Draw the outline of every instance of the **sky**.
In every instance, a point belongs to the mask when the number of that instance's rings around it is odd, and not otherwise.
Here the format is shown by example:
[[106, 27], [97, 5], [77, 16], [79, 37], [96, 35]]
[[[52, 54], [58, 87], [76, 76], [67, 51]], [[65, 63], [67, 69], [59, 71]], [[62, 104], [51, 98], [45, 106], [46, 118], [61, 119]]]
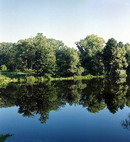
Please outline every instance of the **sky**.
[[87, 35], [94, 34], [103, 37], [106, 41], [113, 36], [117, 41], [122, 41], [125, 43], [130, 42], [130, 0], [0, 0], [0, 42], [16, 42], [20, 39], [30, 38], [28, 37], [36, 36], [37, 33], [41, 33], [48, 38], [53, 38], [58, 40], [62, 40], [66, 45], [71, 47], [75, 47], [75, 42], [79, 41], [80, 39], [84, 39]]

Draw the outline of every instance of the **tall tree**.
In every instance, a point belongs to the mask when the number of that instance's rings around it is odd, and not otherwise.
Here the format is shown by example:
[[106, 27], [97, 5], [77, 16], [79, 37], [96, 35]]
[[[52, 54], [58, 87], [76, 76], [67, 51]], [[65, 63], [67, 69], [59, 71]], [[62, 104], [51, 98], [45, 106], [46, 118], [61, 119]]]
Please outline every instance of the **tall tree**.
[[64, 46], [66, 47], [60, 48], [61, 49], [57, 50], [56, 57], [57, 59], [58, 73], [60, 76], [68, 76], [81, 75], [84, 70], [81, 66], [80, 61], [79, 55], [77, 51], [75, 49], [71, 48]]
[[46, 37], [45, 37], [40, 33], [39, 32], [35, 38], [36, 53], [35, 54], [35, 64], [34, 68], [36, 69], [38, 73], [44, 75], [46, 73], [52, 75], [54, 75], [56, 70], [56, 58], [54, 50], [48, 42]]
[[29, 69], [33, 69], [34, 67], [34, 62], [36, 49], [34, 43], [34, 38], [27, 38], [29, 39], [19, 40], [16, 45], [17, 50], [16, 57], [17, 66], [18, 66], [17, 68], [21, 70]]
[[0, 43], [0, 65], [6, 65], [9, 70], [14, 70], [15, 68], [15, 59], [14, 61], [16, 52], [15, 45], [16, 44], [12, 43], [2, 42], [4, 43]]
[[128, 43], [126, 44], [125, 45], [126, 53], [126, 57], [128, 65], [127, 69], [127, 73], [130, 73], [130, 44]]
[[103, 49], [104, 45], [105, 42], [103, 38], [99, 37], [96, 35], [90, 35], [85, 38], [86, 39], [81, 40], [78, 42], [76, 44], [80, 52], [82, 64], [85, 69], [86, 73], [97, 74], [98, 74], [100, 69], [100, 72], [103, 72], [103, 67], [101, 55], [99, 58], [99, 53], [100, 55]]
[[105, 66], [106, 74], [112, 76], [117, 76], [126, 75], [126, 69], [128, 65], [127, 63], [126, 56], [126, 51], [124, 46], [122, 42], [117, 43], [117, 42], [114, 38], [110, 38], [112, 39], [109, 39], [105, 46], [103, 55], [104, 57], [104, 62]]

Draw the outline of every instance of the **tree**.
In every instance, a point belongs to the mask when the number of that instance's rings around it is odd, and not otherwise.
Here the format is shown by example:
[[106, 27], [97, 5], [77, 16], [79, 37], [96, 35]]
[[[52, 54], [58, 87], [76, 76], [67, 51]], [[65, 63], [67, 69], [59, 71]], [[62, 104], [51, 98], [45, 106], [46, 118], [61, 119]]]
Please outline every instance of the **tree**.
[[[88, 73], [95, 74], [99, 74], [99, 69], [102, 73], [103, 72], [103, 68], [102, 57], [98, 55], [102, 54], [101, 53], [104, 47], [104, 44], [105, 42], [103, 38], [99, 37], [96, 35], [90, 35], [85, 38], [86, 39], [81, 40], [78, 42], [76, 44], [80, 52], [81, 62], [82, 60], [82, 65], [85, 69], [85, 72]], [[98, 68], [99, 66], [100, 68], [100, 69]], [[95, 69], [96, 67], [96, 71]]]
[[13, 70], [15, 69], [15, 64], [16, 64], [15, 60], [15, 56], [16, 52], [15, 45], [16, 44], [12, 43], [2, 42], [4, 43], [0, 43], [0, 65], [6, 65], [7, 68], [12, 71]]
[[122, 42], [117, 43], [117, 41], [113, 38], [112, 38], [107, 41], [109, 42], [107, 42], [103, 52], [104, 61], [106, 74], [112, 76], [119, 76], [126, 75], [126, 69], [128, 65], [127, 63], [126, 56], [126, 51], [124, 46]]
[[58, 75], [62, 76], [66, 76], [69, 77], [67, 76], [81, 75], [84, 70], [83, 69], [81, 66], [80, 61], [79, 55], [77, 51], [75, 49], [71, 48], [64, 46], [66, 47], [63, 47], [58, 50], [57, 49], [56, 55], [58, 70]]
[[17, 50], [16, 48], [17, 51], [16, 56], [17, 68], [21, 70], [30, 69], [34, 69], [34, 64], [36, 49], [34, 43], [34, 38], [27, 38], [29, 39], [19, 40], [16, 45]]
[[128, 43], [126, 44], [125, 45], [126, 53], [126, 57], [128, 65], [127, 69], [127, 73], [130, 73], [130, 44]]
[[60, 48], [64, 47], [64, 43], [61, 41], [53, 39], [47, 39], [47, 41], [49, 44], [54, 50], [56, 53], [56, 50], [60, 49]]
[[36, 53], [35, 54], [35, 64], [34, 68], [37, 72], [38, 73], [42, 75], [46, 74], [46, 73], [48, 74], [55, 75], [56, 69], [56, 58], [55, 53], [53, 49], [49, 43], [48, 42], [46, 38], [47, 37], [45, 37], [40, 33], [38, 33], [34, 40], [35, 40]]

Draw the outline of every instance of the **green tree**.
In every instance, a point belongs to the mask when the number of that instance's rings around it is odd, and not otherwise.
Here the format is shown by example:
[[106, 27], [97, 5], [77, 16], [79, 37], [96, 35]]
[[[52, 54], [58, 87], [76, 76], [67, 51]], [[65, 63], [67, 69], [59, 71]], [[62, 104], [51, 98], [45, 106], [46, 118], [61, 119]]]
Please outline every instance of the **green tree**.
[[49, 44], [54, 50], [55, 51], [63, 47], [64, 47], [64, 43], [61, 41], [53, 39], [47, 39], [47, 41]]
[[81, 75], [84, 70], [81, 66], [80, 61], [79, 55], [77, 51], [75, 49], [71, 48], [64, 46], [66, 47], [63, 47], [57, 50], [56, 54], [58, 70], [58, 75], [63, 76], [68, 76]]
[[127, 69], [127, 73], [130, 73], [130, 44], [128, 43], [126, 44], [125, 45], [126, 53], [126, 57], [128, 65]]
[[14, 45], [16, 44], [4, 42], [2, 43], [0, 43], [0, 65], [6, 65], [6, 67], [10, 70], [14, 70], [15, 68], [15, 63], [16, 65], [15, 59], [16, 49], [15, 51], [15, 46]]
[[34, 38], [27, 38], [29, 39], [20, 40], [17, 42], [16, 47], [17, 48], [16, 51], [17, 49], [16, 58], [17, 68], [21, 70], [30, 69], [34, 69], [35, 58], [35, 54], [36, 50], [34, 43]]
[[37, 72], [38, 73], [43, 75], [47, 73], [53, 75], [55, 75], [56, 69], [56, 58], [55, 53], [53, 49], [49, 43], [48, 42], [46, 38], [47, 37], [45, 37], [40, 33], [39, 32], [35, 38], [35, 45], [36, 49], [35, 58], [35, 63], [34, 68]]
[[104, 44], [105, 42], [103, 38], [99, 37], [96, 35], [90, 35], [85, 38], [86, 39], [81, 40], [78, 42], [76, 44], [80, 52], [80, 55], [83, 67], [85, 68], [85, 72], [88, 73], [95, 74], [99, 74], [99, 69], [101, 73], [102, 71], [103, 73], [104, 66], [103, 68], [103, 63], [101, 55], [102, 51], [104, 47]]
[[114, 38], [110, 38], [112, 39], [109, 39], [105, 46], [103, 54], [104, 58], [105, 70], [107, 75], [114, 76], [119, 76], [126, 75], [126, 69], [128, 65], [127, 63], [126, 56], [126, 51], [124, 46], [122, 42], [117, 43], [117, 42]]

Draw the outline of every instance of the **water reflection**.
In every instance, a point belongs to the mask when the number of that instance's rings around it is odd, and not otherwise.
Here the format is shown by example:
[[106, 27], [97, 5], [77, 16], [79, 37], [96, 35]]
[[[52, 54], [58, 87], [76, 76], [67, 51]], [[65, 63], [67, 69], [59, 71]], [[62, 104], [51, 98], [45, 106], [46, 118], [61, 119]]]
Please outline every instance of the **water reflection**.
[[[126, 106], [130, 107], [130, 91], [129, 84], [126, 80], [125, 78], [122, 78], [117, 80], [111, 79], [94, 80], [86, 81], [76, 80], [78, 81], [59, 81], [47, 83], [45, 83], [37, 85], [10, 85], [5, 88], [0, 88], [0, 108], [5, 107], [18, 106], [18, 112], [22, 114], [24, 116], [31, 117], [37, 114], [41, 115], [40, 116], [39, 120], [43, 123], [45, 123], [49, 117], [49, 112], [53, 110], [57, 110], [61, 107], [65, 106], [67, 103], [71, 105], [73, 104], [77, 105], [81, 105], [86, 108], [89, 112], [94, 113], [96, 113], [102, 110], [107, 107], [111, 113], [116, 113], [120, 107], [120, 109], [123, 109], [125, 105]], [[124, 121], [121, 125], [126, 125]]]
[[128, 114], [128, 118], [127, 118], [121, 122], [122, 127], [125, 129], [129, 130], [130, 132], [130, 114]]
[[13, 135], [9, 134], [0, 134], [0, 142], [3, 142], [7, 139]]

